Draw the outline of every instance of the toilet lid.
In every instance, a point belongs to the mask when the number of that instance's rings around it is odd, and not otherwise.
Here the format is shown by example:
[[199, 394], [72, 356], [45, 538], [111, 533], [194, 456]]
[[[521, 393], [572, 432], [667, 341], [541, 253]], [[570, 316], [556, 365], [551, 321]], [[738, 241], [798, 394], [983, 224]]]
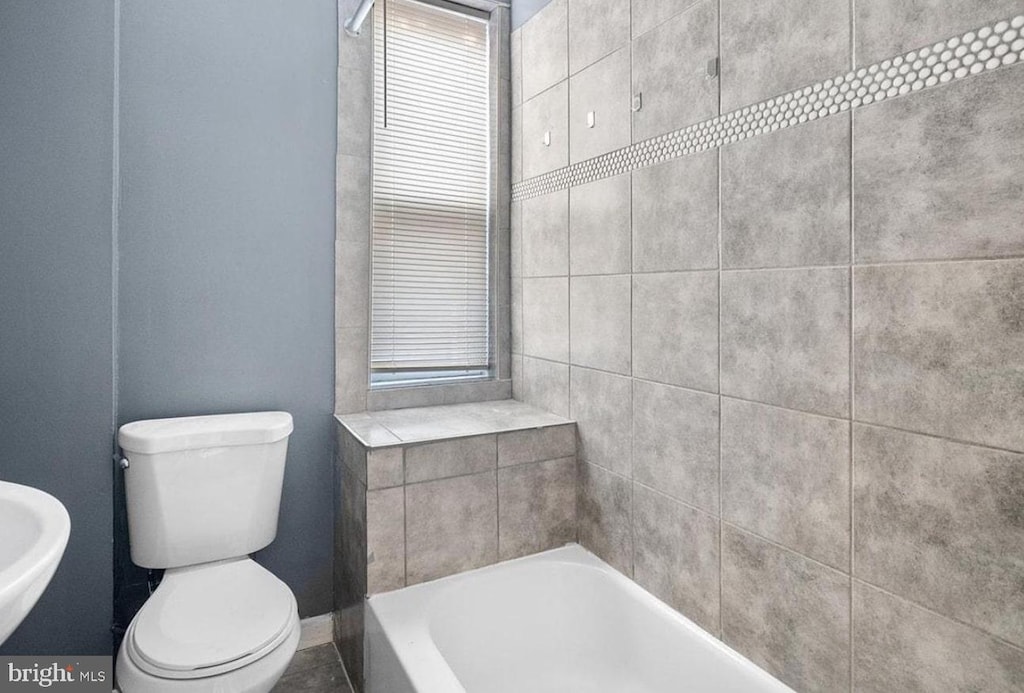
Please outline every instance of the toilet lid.
[[293, 595], [284, 583], [249, 558], [215, 564], [190, 567], [167, 572], [161, 584], [139, 612], [132, 625], [132, 648], [143, 661], [139, 662], [166, 672], [186, 672], [220, 666], [274, 646], [286, 636], [296, 607]]

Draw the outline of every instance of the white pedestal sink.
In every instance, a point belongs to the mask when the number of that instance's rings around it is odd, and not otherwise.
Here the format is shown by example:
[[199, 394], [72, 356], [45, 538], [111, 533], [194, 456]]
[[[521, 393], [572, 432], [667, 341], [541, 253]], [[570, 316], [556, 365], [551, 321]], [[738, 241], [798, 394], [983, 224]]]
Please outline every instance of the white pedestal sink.
[[26, 486], [0, 481], [0, 646], [22, 621], [33, 607], [53, 576], [66, 547], [70, 531], [70, 517], [60, 501], [45, 492]]

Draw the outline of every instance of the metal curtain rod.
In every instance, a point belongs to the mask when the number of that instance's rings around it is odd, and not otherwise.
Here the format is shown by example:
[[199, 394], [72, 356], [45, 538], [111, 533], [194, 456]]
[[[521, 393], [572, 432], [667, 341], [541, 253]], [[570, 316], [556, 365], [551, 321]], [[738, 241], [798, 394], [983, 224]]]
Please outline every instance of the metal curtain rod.
[[362, 1], [352, 16], [346, 20], [343, 26], [347, 35], [355, 37], [360, 35], [361, 27], [374, 4], [374, 0], [362, 0]]

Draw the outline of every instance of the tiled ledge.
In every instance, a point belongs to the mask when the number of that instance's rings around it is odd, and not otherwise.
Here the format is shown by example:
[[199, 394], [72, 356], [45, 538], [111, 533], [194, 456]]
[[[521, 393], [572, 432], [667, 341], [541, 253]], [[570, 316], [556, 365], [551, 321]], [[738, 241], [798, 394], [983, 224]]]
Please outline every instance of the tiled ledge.
[[362, 672], [364, 597], [552, 548], [577, 540], [577, 500], [576, 423], [512, 399], [498, 401], [346, 414], [337, 417], [335, 467], [335, 541], [334, 556], [335, 638], [349, 671]]
[[514, 400], [338, 415], [336, 468], [338, 487], [336, 529], [339, 590], [355, 599], [555, 547], [576, 539], [576, 425], [570, 420]]
[[501, 400], [464, 404], [432, 406], [339, 415], [337, 419], [363, 446], [369, 449], [412, 444], [463, 437], [492, 434], [570, 424], [572, 421], [515, 400]]

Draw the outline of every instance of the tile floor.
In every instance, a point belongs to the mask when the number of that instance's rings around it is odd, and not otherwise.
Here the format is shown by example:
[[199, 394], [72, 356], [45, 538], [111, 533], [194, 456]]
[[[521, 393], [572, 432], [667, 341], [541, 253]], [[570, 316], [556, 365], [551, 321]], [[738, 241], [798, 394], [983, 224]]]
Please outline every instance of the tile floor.
[[353, 693], [349, 684], [337, 651], [332, 643], [297, 651], [286, 672], [271, 693]]

